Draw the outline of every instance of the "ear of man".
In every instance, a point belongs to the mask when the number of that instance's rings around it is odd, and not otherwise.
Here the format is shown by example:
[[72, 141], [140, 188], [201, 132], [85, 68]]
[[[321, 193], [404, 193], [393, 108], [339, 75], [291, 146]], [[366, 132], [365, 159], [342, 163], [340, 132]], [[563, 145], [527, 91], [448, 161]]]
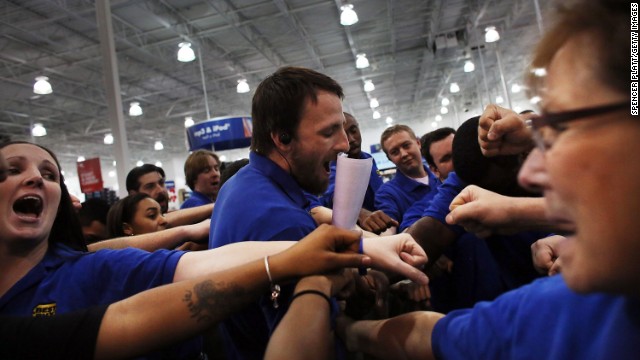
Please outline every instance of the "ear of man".
[[271, 135], [272, 140], [276, 149], [282, 153], [287, 153], [290, 149], [292, 138], [290, 134], [286, 132], [280, 131], [273, 131]]

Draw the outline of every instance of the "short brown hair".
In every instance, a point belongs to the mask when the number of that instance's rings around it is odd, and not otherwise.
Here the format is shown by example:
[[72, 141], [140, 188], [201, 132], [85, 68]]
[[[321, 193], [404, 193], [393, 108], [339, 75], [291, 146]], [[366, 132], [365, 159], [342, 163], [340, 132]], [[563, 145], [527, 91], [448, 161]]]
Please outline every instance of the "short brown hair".
[[287, 133], [290, 138], [294, 137], [304, 111], [307, 100], [317, 104], [317, 92], [321, 90], [336, 94], [340, 99], [344, 98], [342, 87], [333, 79], [325, 75], [310, 69], [295, 67], [283, 67], [262, 81], [258, 86], [252, 100], [252, 110], [253, 132], [251, 150], [263, 154], [269, 153], [274, 146], [271, 136], [272, 132]]
[[208, 160], [210, 156], [215, 159], [220, 166], [220, 161], [218, 155], [211, 151], [207, 150], [200, 149], [193, 152], [189, 155], [185, 162], [184, 167], [184, 171], [187, 185], [193, 190], [195, 190], [194, 186], [197, 178], [199, 174], [203, 172], [203, 171], [210, 166]]
[[397, 124], [389, 127], [385, 129], [381, 135], [380, 145], [384, 152], [388, 155], [384, 143], [388, 138], [397, 133], [404, 131], [410, 134], [412, 138], [418, 140], [413, 130], [409, 126], [401, 124]]

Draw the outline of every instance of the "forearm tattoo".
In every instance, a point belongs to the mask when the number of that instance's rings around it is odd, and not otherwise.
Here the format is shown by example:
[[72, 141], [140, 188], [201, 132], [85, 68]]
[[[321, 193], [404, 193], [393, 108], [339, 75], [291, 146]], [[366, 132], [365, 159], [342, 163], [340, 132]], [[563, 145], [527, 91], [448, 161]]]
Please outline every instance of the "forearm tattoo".
[[195, 285], [192, 291], [190, 290], [186, 291], [183, 300], [189, 309], [192, 318], [196, 318], [198, 322], [204, 321], [211, 322], [215, 321], [230, 313], [246, 303], [249, 299], [249, 292], [235, 284], [229, 284], [222, 282], [215, 283], [209, 279]]

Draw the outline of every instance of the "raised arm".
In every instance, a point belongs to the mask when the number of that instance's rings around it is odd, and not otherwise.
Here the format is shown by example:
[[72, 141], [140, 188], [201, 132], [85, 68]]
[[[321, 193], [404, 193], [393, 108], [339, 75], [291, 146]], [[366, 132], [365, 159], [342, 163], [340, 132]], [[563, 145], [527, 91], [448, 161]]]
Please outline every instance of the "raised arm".
[[509, 109], [503, 108], [493, 104], [489, 104], [485, 109], [479, 120], [478, 139], [482, 151], [485, 156], [506, 155], [520, 154], [531, 149], [533, 144], [530, 132], [525, 124], [524, 117]]

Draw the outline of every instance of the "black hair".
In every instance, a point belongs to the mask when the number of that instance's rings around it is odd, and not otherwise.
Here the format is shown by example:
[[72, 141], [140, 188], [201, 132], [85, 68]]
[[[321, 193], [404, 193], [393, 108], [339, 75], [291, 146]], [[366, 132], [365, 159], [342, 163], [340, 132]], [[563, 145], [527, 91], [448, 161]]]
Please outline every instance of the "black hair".
[[49, 246], [58, 243], [63, 244], [73, 249], [81, 251], [87, 251], [81, 227], [69, 193], [64, 181], [64, 177], [61, 172], [62, 171], [59, 161], [53, 152], [44, 146], [25, 141], [11, 141], [0, 145], [0, 150], [10, 145], [23, 144], [35, 146], [40, 148], [47, 152], [53, 159], [58, 168], [61, 192], [61, 197], [56, 216], [49, 234], [48, 240]]
[[426, 160], [429, 165], [434, 168], [437, 168], [435, 161], [430, 153], [430, 148], [431, 144], [437, 142], [446, 138], [452, 134], [455, 134], [456, 132], [453, 128], [449, 127], [443, 127], [427, 133], [421, 137], [421, 151], [422, 155]]
[[82, 208], [78, 212], [78, 216], [81, 226], [85, 227], [90, 226], [93, 221], [97, 221], [101, 223], [106, 225], [107, 216], [110, 206], [106, 200], [99, 198], [91, 198], [82, 203]]
[[152, 164], [144, 164], [134, 168], [127, 174], [126, 181], [126, 188], [128, 192], [133, 191], [139, 191], [140, 185], [139, 178], [149, 173], [154, 172], [158, 172], [164, 180], [165, 176], [166, 177], [163, 169], [162, 168]]
[[225, 167], [221, 174], [220, 179], [220, 189], [223, 184], [239, 171], [240, 169], [249, 164], [249, 159], [243, 158], [230, 163], [226, 163]]
[[121, 237], [126, 235], [123, 228], [123, 224], [127, 223], [131, 224], [137, 210], [138, 205], [144, 198], [151, 198], [147, 193], [136, 193], [127, 196], [113, 204], [110, 209], [107, 216], [107, 230], [109, 238]]
[[282, 67], [262, 81], [258, 86], [252, 100], [253, 133], [251, 146], [251, 150], [264, 155], [269, 153], [275, 146], [271, 137], [272, 133], [276, 133], [279, 137], [283, 134], [290, 139], [294, 138], [307, 102], [317, 103], [317, 95], [320, 90], [332, 93], [343, 99], [344, 95], [342, 87], [333, 79], [325, 75], [310, 69], [297, 67]]

